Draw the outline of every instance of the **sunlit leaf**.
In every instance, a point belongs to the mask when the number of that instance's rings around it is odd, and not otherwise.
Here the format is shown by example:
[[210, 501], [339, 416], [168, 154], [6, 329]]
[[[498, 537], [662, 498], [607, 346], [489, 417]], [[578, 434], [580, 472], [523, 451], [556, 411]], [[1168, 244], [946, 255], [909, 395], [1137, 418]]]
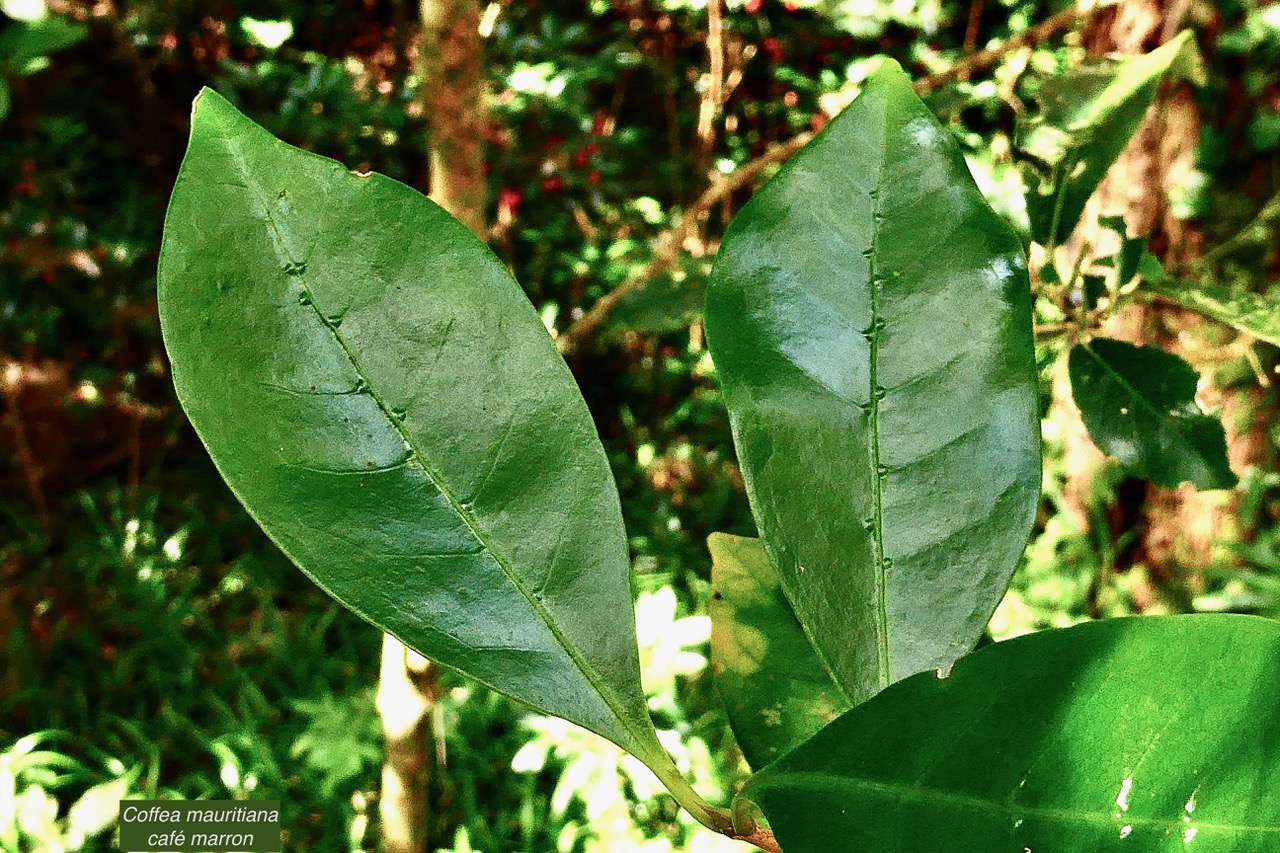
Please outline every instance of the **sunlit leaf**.
[[120, 801], [128, 796], [131, 779], [127, 775], [93, 786], [80, 797], [70, 808], [67, 815], [67, 828], [69, 833], [85, 838], [94, 836], [116, 823], [120, 809]]
[[1280, 302], [1273, 298], [1246, 291], [1236, 291], [1223, 287], [1166, 276], [1157, 266], [1158, 273], [1145, 279], [1142, 288], [1174, 303], [1197, 312], [1275, 346], [1280, 346]]
[[886, 850], [949, 853], [1052, 851], [1194, 851], [1236, 853], [1273, 850], [1280, 835], [1280, 788], [1274, 782], [1280, 753], [1280, 623], [1234, 614], [1116, 619], [1025, 636], [992, 645], [960, 661], [947, 680], [926, 673], [901, 682], [849, 713], [750, 781], [741, 795], [761, 805], [786, 853], [863, 853]]
[[653, 765], [670, 785], [682, 783], [655, 737], [640, 686], [625, 536], [614, 481], [585, 403], [532, 306], [503, 266], [466, 228], [416, 191], [380, 175], [356, 176], [338, 163], [282, 144], [207, 89], [196, 101], [190, 144], [168, 210], [159, 274], [160, 317], [179, 398], [222, 475], [263, 529], [308, 575], [348, 607], [421, 653], [547, 713], [564, 717], [617, 743]]
[[30, 21], [15, 21], [0, 33], [0, 67], [6, 68], [21, 77], [42, 69], [45, 65], [47, 56], [74, 46], [85, 39], [88, 34], [88, 27], [82, 23], [71, 21], [62, 16], [53, 15]]
[[1139, 127], [1155, 97], [1160, 81], [1171, 72], [1196, 79], [1203, 77], [1200, 58], [1189, 30], [1149, 54], [1120, 60], [1106, 59], [1090, 62], [1048, 79], [1037, 93], [1041, 111], [1018, 127], [1019, 147], [1040, 165], [1027, 176], [1031, 185], [1026, 200], [1034, 240], [1044, 245], [1055, 245], [1065, 241], [1080, 220], [1084, 206]]

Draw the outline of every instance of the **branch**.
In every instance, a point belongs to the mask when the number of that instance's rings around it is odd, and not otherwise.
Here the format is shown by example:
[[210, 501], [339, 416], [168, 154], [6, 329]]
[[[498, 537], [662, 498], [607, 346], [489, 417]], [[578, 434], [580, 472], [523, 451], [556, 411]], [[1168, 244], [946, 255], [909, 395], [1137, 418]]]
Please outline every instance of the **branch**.
[[694, 234], [698, 224], [716, 204], [751, 181], [761, 172], [775, 163], [785, 161], [812, 138], [813, 133], [805, 133], [785, 142], [773, 146], [760, 157], [712, 183], [678, 218], [671, 228], [658, 236], [653, 257], [647, 265], [627, 277], [623, 283], [596, 301], [590, 310], [571, 324], [557, 339], [557, 347], [563, 355], [576, 350], [585, 338], [591, 336], [622, 300], [652, 279], [676, 266], [685, 243]]
[[[678, 261], [684, 244], [695, 232], [697, 226], [716, 204], [754, 180], [763, 171], [790, 158], [814, 137], [815, 133], [805, 132], [769, 148], [759, 157], [745, 164], [729, 174], [718, 178], [680, 215], [672, 226], [655, 240], [656, 247], [651, 261], [593, 304], [590, 310], [572, 323], [557, 339], [557, 347], [562, 354], [567, 355], [577, 350], [586, 338], [591, 337], [623, 300], [657, 276], [673, 268]], [[1006, 56], [1027, 46], [1049, 38], [1081, 21], [1088, 20], [1106, 6], [1098, 3], [1085, 10], [1070, 8], [1009, 39], [999, 46], [969, 54], [944, 71], [922, 78], [914, 84], [917, 94], [927, 93], [953, 80], [994, 65]]]
[[1012, 53], [1050, 38], [1080, 22], [1090, 20], [1110, 4], [1104, 3], [1095, 3], [1083, 9], [1073, 7], [1060, 12], [1031, 28], [1010, 38], [998, 46], [968, 54], [945, 70], [916, 81], [915, 88], [918, 94], [923, 94], [954, 80], [965, 78], [974, 72], [988, 68]]

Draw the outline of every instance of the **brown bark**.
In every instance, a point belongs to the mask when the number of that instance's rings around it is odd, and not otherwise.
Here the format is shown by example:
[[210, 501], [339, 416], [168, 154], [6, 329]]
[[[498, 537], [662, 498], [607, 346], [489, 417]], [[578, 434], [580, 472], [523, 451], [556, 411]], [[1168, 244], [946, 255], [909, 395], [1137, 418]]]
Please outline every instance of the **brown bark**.
[[484, 172], [486, 115], [483, 41], [479, 34], [481, 12], [477, 0], [425, 0], [421, 3], [423, 95], [425, 114], [431, 130], [431, 197], [481, 237], [485, 234], [486, 180]]
[[[430, 129], [430, 197], [484, 240], [486, 233], [486, 181], [484, 170], [486, 118], [483, 38], [479, 34], [480, 12], [477, 0], [422, 0], [420, 7], [422, 40], [421, 53], [423, 107]], [[428, 781], [433, 757], [429, 748], [430, 721], [439, 690], [433, 664], [388, 634], [384, 635], [377, 705], [383, 724], [385, 751], [379, 812], [385, 853], [423, 853], [427, 849]]]

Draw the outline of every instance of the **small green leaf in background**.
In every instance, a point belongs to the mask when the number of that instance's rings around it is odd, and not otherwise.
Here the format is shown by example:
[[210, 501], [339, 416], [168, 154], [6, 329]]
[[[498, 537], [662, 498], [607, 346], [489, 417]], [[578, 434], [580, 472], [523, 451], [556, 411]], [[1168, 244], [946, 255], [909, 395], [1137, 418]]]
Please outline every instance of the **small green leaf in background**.
[[1089, 63], [1046, 80], [1036, 96], [1041, 110], [1018, 128], [1018, 147], [1040, 164], [1037, 173], [1028, 174], [1027, 210], [1034, 239], [1043, 245], [1059, 245], [1069, 236], [1082, 216], [1084, 206], [1139, 127], [1155, 97], [1160, 81], [1171, 71], [1194, 80], [1203, 78], [1201, 61], [1190, 31], [1185, 31], [1150, 54], [1121, 60], [1104, 59]]
[[695, 257], [682, 268], [656, 277], [624, 295], [609, 316], [603, 333], [607, 337], [616, 337], [628, 332], [638, 332], [644, 334], [659, 334], [687, 328], [700, 317], [705, 296], [705, 270], [700, 268], [707, 261]]
[[1145, 258], [1143, 288], [1173, 303], [1194, 311], [1275, 346], [1280, 346], [1280, 300], [1253, 292], [1232, 290], [1224, 287], [1181, 279], [1167, 275], [1156, 260], [1148, 254]]
[[1116, 233], [1120, 240], [1120, 248], [1114, 259], [1116, 274], [1114, 285], [1118, 288], [1128, 283], [1137, 275], [1148, 244], [1148, 237], [1129, 237], [1126, 223], [1123, 216], [1102, 216], [1098, 218], [1099, 225]]
[[705, 313], [709, 346], [722, 382], [744, 479], [761, 537], [793, 609], [834, 680], [855, 705], [906, 675], [948, 666], [974, 645], [1007, 587], [1033, 523], [1040, 487], [1040, 432], [1029, 284], [1021, 243], [983, 199], [953, 138], [928, 111], [897, 64], [888, 60], [870, 78], [861, 96], [791, 160], [739, 213], [724, 238], [710, 283]]
[[788, 603], [762, 544], [758, 539], [715, 533], [707, 541], [713, 559], [711, 612], [711, 662], [715, 681], [738, 743], [751, 767], [759, 768], [788, 753], [852, 705], [824, 669]]
[[698, 804], [656, 738], [641, 690], [625, 534], [614, 481], [587, 406], [534, 309], [501, 262], [460, 223], [411, 188], [380, 175], [356, 176], [340, 164], [281, 143], [209, 89], [196, 98], [191, 139], [168, 209], [159, 272], [159, 310], [178, 397], [223, 477], [265, 531], [297, 565], [347, 607], [430, 658], [543, 711], [566, 718], [613, 741], [649, 764], [697, 815]]
[[1030, 635], [994, 644], [960, 661], [945, 681], [926, 673], [901, 682], [848, 713], [792, 753], [756, 775], [739, 795], [760, 804], [786, 853], [865, 853], [890, 850], [936, 853], [1081, 853], [1188, 850], [1203, 853], [1258, 853], [1275, 850], [1280, 836], [1280, 667], [1280, 623], [1236, 614], [1113, 619]]
[[88, 27], [81, 23], [68, 20], [60, 15], [51, 15], [34, 20], [21, 20], [10, 23], [0, 34], [0, 68], [18, 76], [27, 76], [43, 69], [48, 63], [47, 56], [72, 47], [85, 39], [88, 34]]
[[1229, 468], [1224, 428], [1217, 418], [1204, 414], [1195, 402], [1198, 377], [1193, 368], [1178, 356], [1155, 347], [1140, 347], [1112, 339], [1096, 339], [1071, 349], [1068, 365], [1073, 397], [1093, 442], [1136, 474], [1162, 486], [1175, 487], [1187, 480], [1200, 489], [1230, 488], [1237, 480]]

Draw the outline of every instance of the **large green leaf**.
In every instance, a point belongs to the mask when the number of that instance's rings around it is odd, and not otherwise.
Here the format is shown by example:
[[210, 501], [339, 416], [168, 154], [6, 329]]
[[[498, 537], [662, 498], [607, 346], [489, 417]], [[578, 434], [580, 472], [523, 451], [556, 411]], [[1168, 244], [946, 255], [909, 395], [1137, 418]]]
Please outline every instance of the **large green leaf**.
[[786, 853], [861, 853], [892, 850], [937, 853], [1078, 853], [1191, 850], [1206, 853], [1262, 853], [1280, 848], [1280, 668], [1280, 624], [1254, 617], [1231, 614], [1117, 619], [1025, 636], [988, 647], [959, 662], [948, 680], [926, 673], [898, 684], [851, 712], [750, 781], [741, 795], [761, 805]]
[[1189, 77], [1201, 76], [1198, 57], [1189, 30], [1149, 54], [1121, 60], [1104, 59], [1086, 64], [1047, 80], [1036, 96], [1041, 110], [1019, 127], [1019, 147], [1039, 163], [1039, 170], [1029, 176], [1030, 187], [1026, 200], [1033, 238], [1043, 245], [1055, 245], [1065, 241], [1079, 221], [1087, 201], [1139, 127], [1155, 97], [1160, 82], [1172, 68]]
[[715, 533], [707, 541], [713, 559], [711, 612], [711, 662], [716, 683], [737, 740], [750, 766], [759, 768], [786, 754], [849, 708], [849, 702], [824, 669], [789, 605], [763, 546], [758, 539]]
[[1032, 525], [1040, 481], [1039, 430], [1028, 277], [1020, 243], [982, 198], [954, 141], [920, 102], [897, 63], [885, 62], [856, 101], [788, 163], [742, 210], [726, 234], [709, 288], [705, 319], [711, 351], [721, 375], [743, 474], [760, 532], [791, 604], [824, 663], [853, 704], [907, 675], [948, 665], [973, 646], [1003, 594]]
[[1162, 486], [1175, 487], [1187, 480], [1200, 489], [1229, 488], [1237, 482], [1229, 467], [1224, 429], [1218, 419], [1204, 414], [1195, 402], [1198, 377], [1193, 368], [1178, 356], [1156, 347], [1140, 347], [1112, 339], [1096, 339], [1073, 347], [1068, 362], [1073, 397], [1093, 442], [1136, 474]]
[[159, 277], [161, 321], [179, 398], [223, 477], [270, 537], [313, 579], [348, 607], [426, 655], [517, 699], [595, 731], [654, 765], [668, 784], [680, 784], [653, 732], [640, 684], [626, 542], [616, 489], [587, 407], [532, 306], [501, 263], [466, 228], [417, 192], [382, 175], [355, 176], [340, 164], [281, 143], [207, 89], [196, 101], [190, 143], [167, 214]]

